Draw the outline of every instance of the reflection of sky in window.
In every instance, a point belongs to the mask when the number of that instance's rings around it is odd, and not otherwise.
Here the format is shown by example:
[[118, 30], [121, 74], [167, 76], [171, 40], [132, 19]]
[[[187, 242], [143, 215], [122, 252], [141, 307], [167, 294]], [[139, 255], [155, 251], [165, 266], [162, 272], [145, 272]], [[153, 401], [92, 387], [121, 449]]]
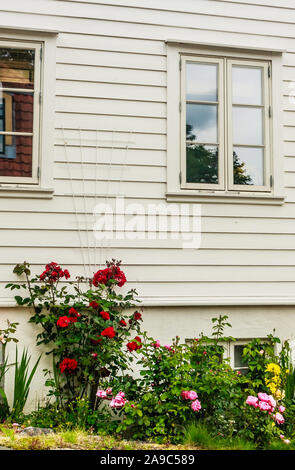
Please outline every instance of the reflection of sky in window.
[[232, 81], [233, 99], [233, 103], [242, 104], [262, 105], [262, 68], [257, 68], [241, 67], [233, 66], [232, 71]]
[[196, 140], [200, 142], [217, 143], [217, 105], [187, 104], [186, 109], [186, 123], [192, 127], [190, 134], [194, 135]]
[[262, 108], [252, 108], [233, 106], [233, 140], [234, 144], [255, 145], [263, 145], [262, 114]]
[[187, 63], [186, 74], [186, 100], [209, 101], [217, 101], [217, 70], [218, 64]]
[[264, 186], [264, 164], [263, 149], [259, 148], [239, 148], [235, 147], [234, 151], [238, 156], [239, 163], [245, 163], [244, 169], [244, 173], [252, 178], [251, 184], [259, 186]]

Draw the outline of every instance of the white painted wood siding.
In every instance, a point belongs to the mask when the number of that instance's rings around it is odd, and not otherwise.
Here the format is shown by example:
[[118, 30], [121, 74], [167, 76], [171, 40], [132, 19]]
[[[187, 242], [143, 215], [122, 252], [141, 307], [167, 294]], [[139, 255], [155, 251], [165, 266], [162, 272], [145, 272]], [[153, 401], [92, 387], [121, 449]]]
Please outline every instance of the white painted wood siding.
[[[57, 41], [54, 185], [54, 198], [50, 200], [0, 198], [0, 263], [1, 273], [0, 296], [4, 302], [8, 294], [3, 285], [12, 279], [12, 265], [27, 259], [39, 273], [46, 262], [54, 260], [69, 268], [73, 276], [83, 271], [82, 262], [98, 263], [113, 257], [122, 259], [130, 287], [136, 287], [147, 303], [158, 305], [211, 303], [295, 303], [295, 103], [290, 98], [295, 92], [295, 21], [295, 5], [293, 0], [222, 0], [216, 1], [194, 0], [40, 0], [0, 0], [0, 26], [60, 30]], [[90, 229], [94, 204], [111, 200], [111, 195], [124, 193], [127, 203], [141, 202], [146, 208], [149, 203], [165, 202], [166, 182], [166, 42], [168, 38], [251, 47], [283, 48], [284, 112], [284, 179], [286, 202], [281, 206], [222, 204], [202, 204], [202, 242], [199, 250], [182, 249], [180, 242], [173, 240], [109, 240], [103, 242], [103, 249], [95, 241]], [[100, 166], [96, 167], [96, 133], [108, 142], [99, 149]], [[112, 137], [117, 141], [132, 139], [123, 168], [124, 144], [115, 143], [112, 151]], [[82, 257], [80, 246], [81, 241], [87, 246]], [[70, 144], [65, 151], [64, 136]], [[76, 195], [73, 201], [72, 189]]]

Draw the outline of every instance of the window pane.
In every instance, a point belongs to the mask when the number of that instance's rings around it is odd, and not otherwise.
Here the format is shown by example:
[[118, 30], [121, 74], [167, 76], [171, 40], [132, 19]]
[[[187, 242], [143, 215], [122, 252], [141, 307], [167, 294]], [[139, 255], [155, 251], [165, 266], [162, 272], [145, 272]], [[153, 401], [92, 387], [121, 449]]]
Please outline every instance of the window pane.
[[28, 88], [32, 89], [34, 86], [34, 62], [35, 50], [6, 48], [0, 48], [0, 87], [11, 88]]
[[247, 185], [251, 185], [264, 186], [264, 150], [260, 148], [235, 147], [233, 153], [233, 164], [234, 180], [234, 184]]
[[242, 104], [246, 104], [259, 105], [263, 104], [262, 91], [262, 68], [252, 67], [232, 66], [232, 83], [233, 103]]
[[234, 367], [236, 368], [243, 367], [247, 367], [247, 363], [244, 361], [243, 356], [243, 350], [245, 346], [246, 345], [235, 345], [234, 348]]
[[190, 104], [186, 104], [186, 128], [187, 140], [196, 141], [206, 143], [218, 143], [217, 134], [217, 105]]
[[32, 137], [26, 136], [1, 136], [2, 147], [0, 143], [1, 150], [0, 155], [0, 176], [25, 177], [32, 177]]
[[233, 106], [233, 144], [252, 145], [263, 145], [263, 110], [260, 108], [252, 108]]
[[0, 109], [2, 110], [2, 114], [0, 118], [0, 130], [7, 132], [33, 132], [33, 94], [29, 93], [23, 93], [0, 91]]
[[191, 183], [218, 184], [218, 147], [198, 145], [196, 144], [187, 143], [186, 150], [187, 165], [187, 169], [186, 182]]
[[211, 101], [217, 101], [218, 99], [217, 83], [218, 79], [218, 64], [187, 63], [186, 72], [186, 100]]

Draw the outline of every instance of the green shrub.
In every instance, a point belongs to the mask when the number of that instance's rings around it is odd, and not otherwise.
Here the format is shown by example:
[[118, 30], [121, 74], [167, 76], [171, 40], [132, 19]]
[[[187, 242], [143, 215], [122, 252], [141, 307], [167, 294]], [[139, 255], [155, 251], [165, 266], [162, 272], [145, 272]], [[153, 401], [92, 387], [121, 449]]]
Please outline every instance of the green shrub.
[[5, 287], [12, 289], [23, 289], [27, 292], [25, 298], [20, 295], [14, 296], [18, 305], [33, 307], [34, 314], [29, 321], [40, 326], [41, 330], [37, 337], [37, 345], [46, 345], [52, 348], [47, 354], [52, 354], [54, 359], [53, 376], [48, 376], [47, 383], [51, 388], [50, 395], [54, 395], [59, 401], [67, 403], [77, 397], [88, 398], [94, 405], [97, 386], [108, 377], [112, 378], [123, 375], [131, 366], [132, 358], [130, 354], [126, 354], [126, 342], [131, 335], [140, 334], [141, 313], [129, 311], [135, 307], [136, 298], [136, 292], [131, 290], [125, 295], [118, 294], [115, 288], [123, 286], [127, 280], [120, 268], [120, 263], [113, 260], [107, 263], [107, 267], [95, 273], [92, 279], [77, 277], [75, 281], [68, 281], [67, 285], [62, 285], [61, 280], [70, 278], [70, 273], [53, 262], [46, 265], [42, 273], [31, 278], [30, 264], [26, 262], [15, 267], [14, 272], [20, 276], [25, 276], [26, 284], [9, 284]]

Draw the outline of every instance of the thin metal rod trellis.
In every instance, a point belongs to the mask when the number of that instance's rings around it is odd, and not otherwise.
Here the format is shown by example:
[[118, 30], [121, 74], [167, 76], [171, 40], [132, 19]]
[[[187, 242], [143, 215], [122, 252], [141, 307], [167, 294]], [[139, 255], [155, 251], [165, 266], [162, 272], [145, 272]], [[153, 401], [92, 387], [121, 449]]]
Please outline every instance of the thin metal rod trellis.
[[84, 165], [83, 153], [82, 138], [81, 133], [81, 129], [79, 126], [79, 136], [80, 158], [81, 167], [82, 183], [82, 194], [84, 206], [84, 210], [85, 230], [86, 234], [87, 250], [88, 265], [89, 269], [88, 276], [90, 278], [93, 273], [90, 272], [92, 271], [91, 264], [90, 243], [89, 238], [88, 220], [87, 213], [86, 190], [85, 182]]
[[78, 234], [81, 251], [82, 260], [84, 271], [84, 276], [87, 277], [86, 266], [84, 255], [83, 245], [82, 241], [80, 224], [76, 201], [75, 198], [75, 193], [73, 185], [73, 181], [70, 169], [70, 163], [67, 148], [67, 142], [65, 138], [64, 126], [63, 128], [62, 126], [62, 132], [63, 136], [64, 146], [65, 153], [69, 176], [71, 193], [73, 204], [76, 222], [77, 224]]

